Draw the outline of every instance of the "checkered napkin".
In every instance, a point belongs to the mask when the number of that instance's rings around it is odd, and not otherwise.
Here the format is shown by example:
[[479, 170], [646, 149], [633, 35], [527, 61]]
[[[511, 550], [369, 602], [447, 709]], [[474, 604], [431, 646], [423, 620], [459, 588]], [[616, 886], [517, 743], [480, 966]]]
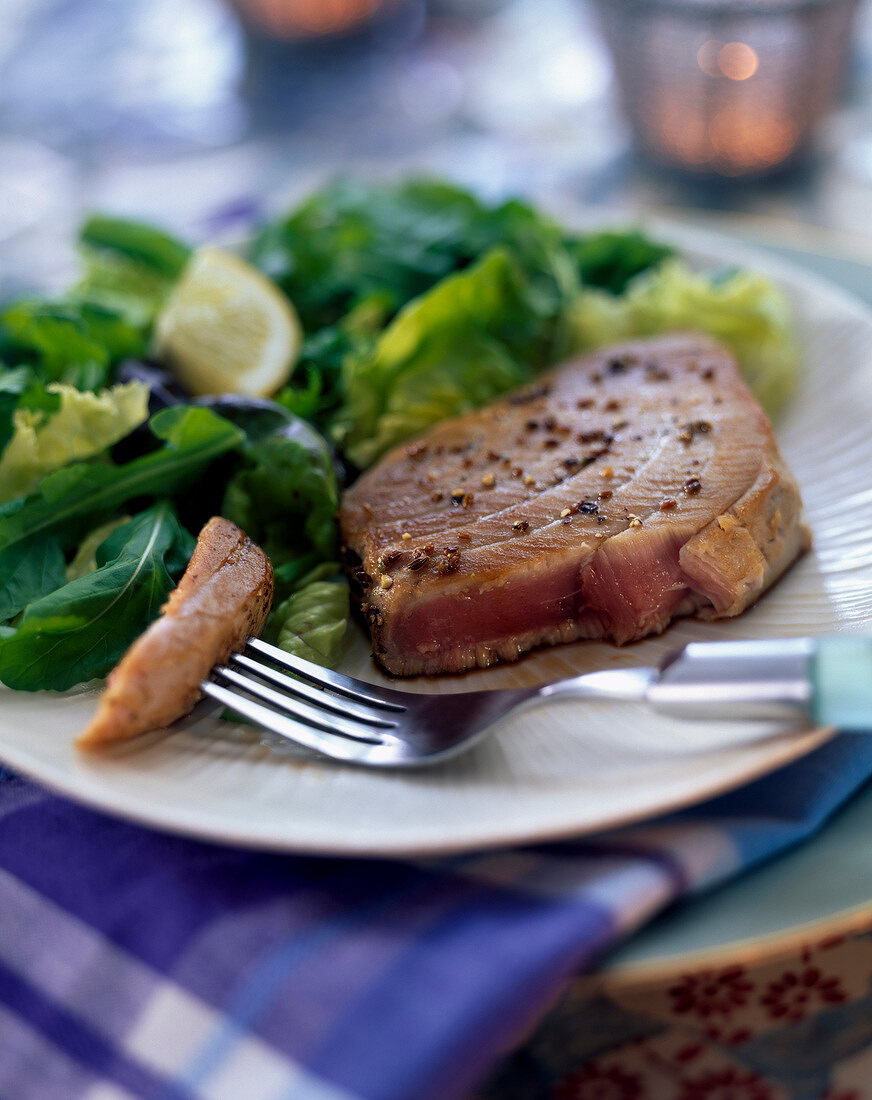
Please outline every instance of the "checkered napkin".
[[424, 862], [314, 858], [246, 852], [168, 836], [83, 809], [9, 774], [0, 778], [0, 1096], [7, 1100], [112, 1100], [127, 1097], [251, 1100], [445, 1100], [464, 1096], [544, 1011], [565, 981], [675, 898], [718, 882], [806, 837], [872, 774], [872, 738], [843, 736], [776, 774], [682, 814], [592, 839]]

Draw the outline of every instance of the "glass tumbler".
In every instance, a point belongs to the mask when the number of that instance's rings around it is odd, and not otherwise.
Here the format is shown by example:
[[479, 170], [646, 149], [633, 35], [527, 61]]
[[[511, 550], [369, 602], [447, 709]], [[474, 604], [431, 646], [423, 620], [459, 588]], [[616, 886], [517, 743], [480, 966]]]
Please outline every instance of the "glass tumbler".
[[657, 162], [695, 174], [725, 177], [760, 176], [793, 162], [807, 147], [817, 125], [832, 106], [840, 89], [850, 44], [853, 19], [859, 0], [595, 0], [603, 32], [612, 54], [623, 108], [641, 150]]

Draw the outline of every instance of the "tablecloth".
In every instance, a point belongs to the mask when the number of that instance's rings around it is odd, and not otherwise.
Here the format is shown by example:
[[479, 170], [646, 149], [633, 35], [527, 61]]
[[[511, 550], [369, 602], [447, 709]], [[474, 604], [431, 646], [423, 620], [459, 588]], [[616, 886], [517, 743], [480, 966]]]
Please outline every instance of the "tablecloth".
[[0, 1096], [8, 1100], [210, 1097], [230, 1100], [436, 1100], [466, 1097], [497, 1060], [541, 1017], [568, 979], [675, 899], [712, 886], [808, 837], [872, 775], [872, 737], [843, 735], [787, 767], [740, 790], [660, 820], [594, 837], [534, 847], [417, 861], [361, 860], [252, 852], [161, 834], [74, 804], [8, 772], [0, 777]]

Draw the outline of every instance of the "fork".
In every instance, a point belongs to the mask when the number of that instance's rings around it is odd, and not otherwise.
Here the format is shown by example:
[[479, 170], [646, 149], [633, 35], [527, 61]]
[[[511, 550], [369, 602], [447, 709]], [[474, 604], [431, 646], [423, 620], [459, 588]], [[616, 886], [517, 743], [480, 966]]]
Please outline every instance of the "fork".
[[872, 639], [857, 634], [815, 638], [692, 643], [669, 654], [659, 667], [599, 670], [538, 687], [509, 690], [474, 691], [432, 695], [378, 687], [311, 663], [254, 638], [200, 685], [204, 693], [272, 732], [332, 759], [368, 767], [407, 768], [437, 763], [468, 749], [495, 728], [500, 719], [521, 707], [559, 700], [619, 700], [644, 702], [657, 713], [677, 718], [732, 720], [740, 719], [803, 720], [857, 730], [872, 728]]

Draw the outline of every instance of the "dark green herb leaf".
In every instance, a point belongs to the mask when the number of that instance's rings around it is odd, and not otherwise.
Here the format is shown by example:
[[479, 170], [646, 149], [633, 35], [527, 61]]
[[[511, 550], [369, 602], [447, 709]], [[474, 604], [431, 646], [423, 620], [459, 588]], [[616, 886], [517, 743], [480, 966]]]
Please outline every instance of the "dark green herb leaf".
[[[22, 401], [22, 397], [34, 382], [33, 372], [28, 367], [20, 367], [13, 369], [5, 369], [0, 366], [0, 453], [5, 448], [12, 434], [13, 414]], [[59, 404], [59, 399], [55, 399], [55, 404]]]
[[95, 461], [70, 465], [44, 478], [37, 496], [10, 501], [0, 506], [0, 604], [8, 602], [7, 579], [34, 538], [51, 534], [56, 537], [63, 549], [71, 550], [88, 529], [117, 511], [122, 504], [138, 498], [156, 498], [175, 492], [188, 485], [214, 459], [238, 446], [244, 437], [242, 431], [205, 408], [179, 407], [162, 411], [151, 419], [153, 433], [165, 443], [161, 449], [121, 466]]
[[411, 180], [397, 186], [340, 179], [314, 194], [286, 217], [267, 226], [250, 247], [253, 261], [280, 284], [297, 307], [307, 333], [335, 324], [363, 302], [377, 300], [385, 321], [407, 302], [430, 289], [444, 277], [469, 265], [496, 244], [513, 253], [519, 263], [554, 277], [553, 256], [563, 248], [561, 234], [553, 222], [521, 202], [509, 202], [491, 207], [460, 188], [434, 180]]
[[17, 690], [64, 690], [80, 682], [107, 674], [129, 645], [155, 617], [193, 550], [194, 540], [178, 523], [170, 504], [164, 500], [114, 531], [97, 551], [98, 568], [30, 604], [14, 632], [0, 639], [0, 681]]
[[321, 430], [326, 430], [332, 416], [342, 405], [341, 377], [343, 363], [348, 356], [362, 356], [372, 348], [379, 329], [367, 330], [358, 327], [358, 310], [354, 312], [340, 324], [321, 329], [305, 340], [294, 376], [290, 384], [278, 394], [275, 400], [295, 415], [313, 423]]
[[184, 243], [155, 227], [131, 220], [104, 215], [92, 215], [83, 224], [79, 237], [81, 243], [92, 248], [113, 252], [151, 269], [161, 275], [173, 279], [179, 276], [188, 262], [191, 251]]
[[65, 584], [65, 559], [58, 539], [49, 534], [40, 534], [25, 540], [16, 547], [14, 552], [6, 551], [0, 552], [0, 571], [3, 579], [0, 588], [0, 622], [6, 621], [19, 613], [29, 604]]
[[325, 442], [308, 426], [300, 421], [294, 434], [275, 435], [244, 446], [242, 467], [228, 482], [221, 513], [236, 523], [252, 538], [262, 546], [277, 567], [316, 551], [321, 561], [336, 554], [336, 530], [335, 515], [338, 505], [338, 491], [330, 453]]
[[674, 248], [653, 241], [639, 231], [605, 231], [574, 238], [567, 238], [567, 245], [585, 285], [607, 290], [615, 295], [623, 294], [628, 284], [636, 275], [655, 266], [674, 254]]
[[5, 308], [0, 315], [0, 361], [30, 366], [40, 380], [66, 382], [80, 389], [97, 389], [105, 383], [111, 366], [123, 358], [141, 355], [145, 353], [145, 336], [118, 313], [95, 304], [70, 302], [62, 303], [20, 301]]

